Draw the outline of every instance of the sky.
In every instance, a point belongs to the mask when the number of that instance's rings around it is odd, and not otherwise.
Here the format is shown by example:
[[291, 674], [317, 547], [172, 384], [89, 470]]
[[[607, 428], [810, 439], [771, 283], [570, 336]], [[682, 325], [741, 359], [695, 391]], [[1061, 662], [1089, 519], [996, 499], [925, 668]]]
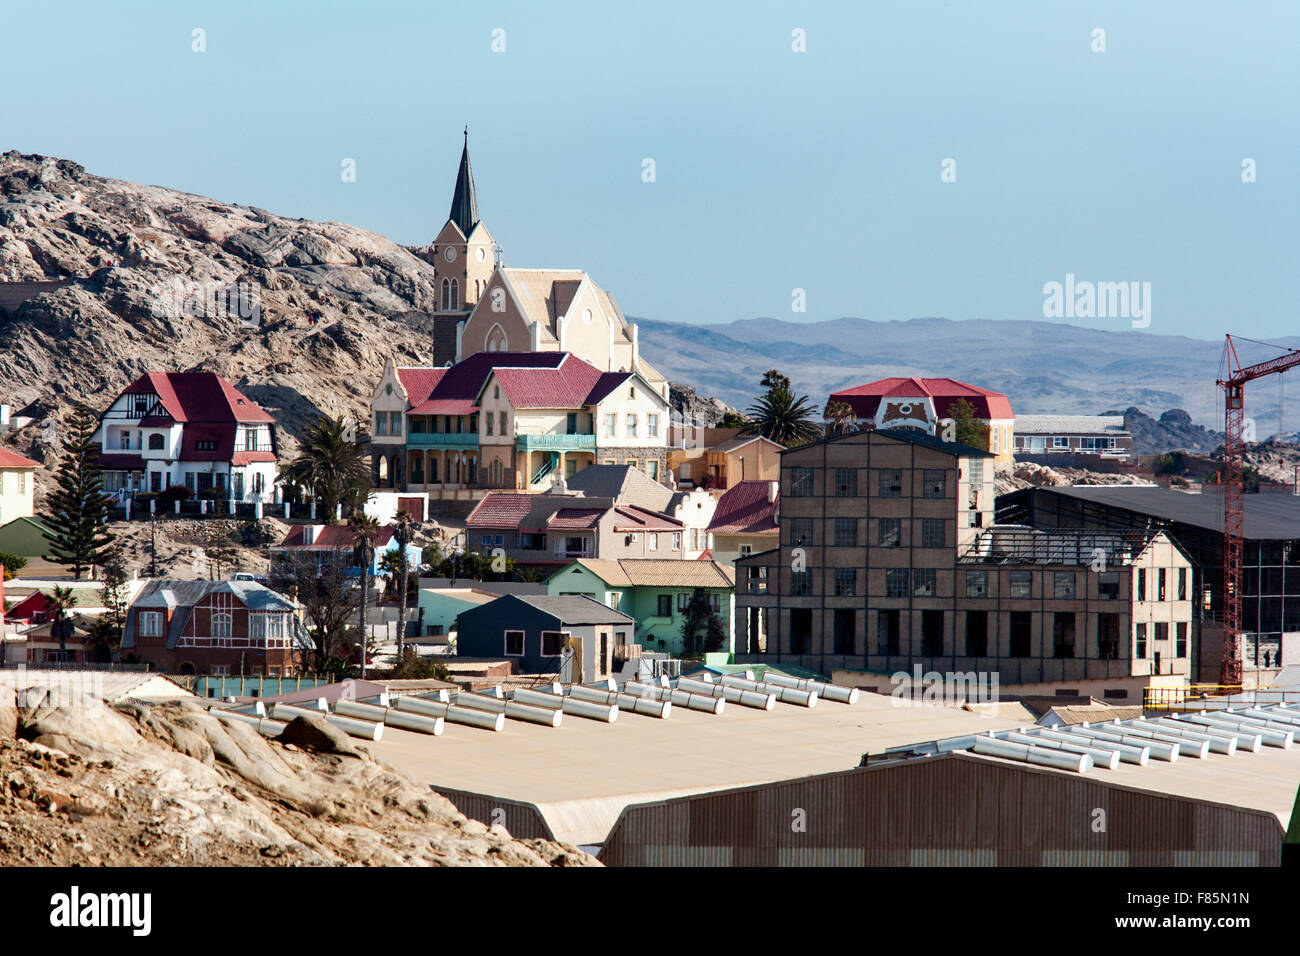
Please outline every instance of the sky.
[[[1226, 331], [1265, 339], [1299, 332], [1300, 2], [1274, 2], [983, 2], [625, 3], [591, 2], [140, 2], [11, 4], [5, 15], [6, 56], [0, 59], [0, 148], [72, 159], [99, 175], [156, 184], [300, 217], [349, 222], [411, 245], [430, 242], [446, 219], [466, 124], [482, 217], [512, 266], [586, 269], [633, 316], [704, 324], [767, 316], [794, 321], [858, 318], [1033, 319], [1217, 339]], [[1136, 282], [1144, 315], [1044, 316], [1051, 283]]]

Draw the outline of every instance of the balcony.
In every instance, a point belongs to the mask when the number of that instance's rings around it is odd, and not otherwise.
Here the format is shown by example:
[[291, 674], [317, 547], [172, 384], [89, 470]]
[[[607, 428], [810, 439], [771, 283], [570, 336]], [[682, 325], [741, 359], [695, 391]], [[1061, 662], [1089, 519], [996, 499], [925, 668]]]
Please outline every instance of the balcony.
[[407, 448], [426, 449], [473, 449], [478, 447], [479, 437], [477, 432], [447, 433], [413, 433], [407, 435], [406, 442]]
[[596, 449], [596, 436], [592, 434], [521, 434], [517, 436], [516, 445], [517, 449], [523, 451], [589, 452], [594, 453]]

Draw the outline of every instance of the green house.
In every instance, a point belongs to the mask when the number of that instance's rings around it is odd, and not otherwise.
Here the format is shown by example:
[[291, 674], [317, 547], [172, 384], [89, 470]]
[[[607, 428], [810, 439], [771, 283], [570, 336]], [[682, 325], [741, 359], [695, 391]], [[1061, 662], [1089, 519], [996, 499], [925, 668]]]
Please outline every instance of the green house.
[[639, 644], [649, 651], [661, 651], [676, 655], [684, 653], [682, 629], [688, 604], [696, 589], [702, 590], [714, 614], [721, 622], [726, 635], [725, 653], [734, 654], [733, 620], [734, 616], [734, 570], [711, 560], [639, 559], [608, 560], [583, 558], [575, 561], [553, 574], [546, 582], [550, 596], [584, 594], [633, 618], [637, 624], [631, 643]]
[[0, 551], [30, 558], [42, 558], [49, 550], [52, 544], [45, 536], [47, 528], [39, 519], [31, 517], [18, 517], [0, 527]]

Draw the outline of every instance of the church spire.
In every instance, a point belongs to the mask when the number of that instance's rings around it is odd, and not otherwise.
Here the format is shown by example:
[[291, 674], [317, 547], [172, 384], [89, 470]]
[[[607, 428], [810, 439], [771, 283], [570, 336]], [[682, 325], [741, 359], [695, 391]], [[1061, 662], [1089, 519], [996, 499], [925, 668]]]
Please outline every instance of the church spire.
[[474, 227], [480, 221], [475, 190], [468, 151], [468, 130], [466, 125], [464, 146], [457, 176], [449, 218], [456, 222], [462, 233], [468, 237]]

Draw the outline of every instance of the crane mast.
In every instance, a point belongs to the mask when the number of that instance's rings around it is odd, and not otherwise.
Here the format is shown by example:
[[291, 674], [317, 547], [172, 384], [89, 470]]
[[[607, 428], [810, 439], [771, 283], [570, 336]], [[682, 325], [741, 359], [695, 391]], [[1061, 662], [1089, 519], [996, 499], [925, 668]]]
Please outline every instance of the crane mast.
[[1220, 684], [1241, 687], [1244, 675], [1241, 648], [1242, 626], [1241, 594], [1244, 541], [1244, 491], [1243, 482], [1244, 458], [1245, 386], [1247, 382], [1300, 365], [1300, 350], [1293, 350], [1267, 361], [1244, 367], [1240, 365], [1231, 334], [1226, 336], [1227, 377], [1216, 382], [1225, 394], [1225, 437], [1223, 477], [1224, 489], [1223, 620], [1223, 648], [1221, 661]]

